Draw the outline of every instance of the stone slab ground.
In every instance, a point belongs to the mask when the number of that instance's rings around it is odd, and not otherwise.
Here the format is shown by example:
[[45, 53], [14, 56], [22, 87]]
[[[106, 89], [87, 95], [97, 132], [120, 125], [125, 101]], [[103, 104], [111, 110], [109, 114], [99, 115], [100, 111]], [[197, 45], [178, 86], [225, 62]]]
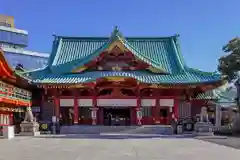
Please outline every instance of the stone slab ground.
[[70, 138], [65, 137], [63, 138], [52, 138], [54, 137], [44, 138], [16, 137], [15, 139], [11, 140], [0, 139], [0, 160], [17, 160], [21, 159], [26, 160], [98, 160], [177, 160], [182, 160], [191, 159], [198, 160], [207, 159], [215, 160], [224, 159], [239, 160], [240, 154], [240, 150], [200, 140], [189, 138], [140, 138], [136, 139], [130, 138], [113, 139], [103, 138], [86, 138], [82, 137]]
[[[226, 146], [238, 149], [240, 149], [240, 137], [226, 136], [215, 136], [213, 137], [196, 137], [197, 139], [213, 143]], [[226, 137], [224, 138], [218, 138], [220, 137]]]

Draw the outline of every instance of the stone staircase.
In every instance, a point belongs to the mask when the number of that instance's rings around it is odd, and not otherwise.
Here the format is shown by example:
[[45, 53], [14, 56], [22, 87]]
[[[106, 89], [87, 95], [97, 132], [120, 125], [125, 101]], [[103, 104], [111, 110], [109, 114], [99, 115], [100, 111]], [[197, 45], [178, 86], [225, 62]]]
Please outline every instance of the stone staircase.
[[60, 130], [60, 134], [106, 134], [110, 133], [127, 134], [153, 134], [168, 135], [172, 135], [173, 133], [171, 126], [158, 125], [144, 126], [87, 126], [79, 125], [76, 125], [72, 126], [62, 126]]

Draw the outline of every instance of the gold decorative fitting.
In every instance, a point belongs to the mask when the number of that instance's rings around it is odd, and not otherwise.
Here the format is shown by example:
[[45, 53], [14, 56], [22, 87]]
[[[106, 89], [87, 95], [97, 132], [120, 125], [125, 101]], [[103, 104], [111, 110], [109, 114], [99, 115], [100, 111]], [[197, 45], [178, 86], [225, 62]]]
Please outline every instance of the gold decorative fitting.
[[112, 70], [115, 71], [121, 71], [123, 69], [119, 66], [117, 65], [114, 67], [112, 67]]
[[159, 86], [157, 84], [153, 84], [149, 87], [158, 88]]

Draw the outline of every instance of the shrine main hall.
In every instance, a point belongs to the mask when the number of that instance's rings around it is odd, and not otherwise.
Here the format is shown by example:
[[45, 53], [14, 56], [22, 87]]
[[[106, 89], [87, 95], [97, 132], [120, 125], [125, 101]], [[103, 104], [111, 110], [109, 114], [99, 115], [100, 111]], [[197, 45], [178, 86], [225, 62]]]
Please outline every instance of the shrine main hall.
[[178, 35], [167, 37], [124, 37], [116, 26], [109, 37], [78, 37], [54, 36], [54, 40], [52, 46], [52, 51], [48, 61], [48, 65], [44, 68], [22, 73], [22, 77], [28, 80], [31, 85], [36, 86], [33, 90], [33, 106], [41, 106], [40, 118], [44, 120], [50, 120], [53, 116], [62, 125], [156, 125], [168, 125], [180, 118], [188, 117], [192, 118], [199, 114], [202, 106], [209, 106], [214, 97], [206, 96], [206, 92], [222, 85], [223, 81], [222, 77], [216, 73], [202, 71], [187, 66], [181, 53]]

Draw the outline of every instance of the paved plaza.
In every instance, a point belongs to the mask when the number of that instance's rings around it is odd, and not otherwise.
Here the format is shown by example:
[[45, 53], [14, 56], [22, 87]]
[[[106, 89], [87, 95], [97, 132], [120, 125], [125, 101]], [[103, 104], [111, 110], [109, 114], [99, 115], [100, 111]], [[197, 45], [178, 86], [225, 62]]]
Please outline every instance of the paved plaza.
[[227, 136], [226, 138], [222, 138], [206, 137], [197, 137], [197, 139], [199, 139], [210, 142], [215, 143], [221, 145], [227, 146], [238, 149], [240, 150], [240, 137]]
[[237, 160], [240, 156], [240, 150], [199, 140], [188, 138], [140, 138], [136, 139], [130, 138], [109, 139], [105, 138], [55, 138], [39, 138], [17, 137], [15, 139], [11, 140], [0, 139], [0, 160], [17, 160], [21, 159], [28, 160], [177, 160], [175, 159], [182, 160], [190, 159], [199, 160], [207, 159], [215, 160], [226, 159]]

